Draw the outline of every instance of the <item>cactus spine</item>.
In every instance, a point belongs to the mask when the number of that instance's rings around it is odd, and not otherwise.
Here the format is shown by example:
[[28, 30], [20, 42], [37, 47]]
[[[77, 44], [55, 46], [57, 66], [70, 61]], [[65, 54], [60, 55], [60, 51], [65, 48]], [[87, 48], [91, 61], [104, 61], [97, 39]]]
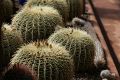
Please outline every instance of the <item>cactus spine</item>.
[[17, 29], [22, 35], [25, 42], [34, 41], [36, 41], [38, 39], [47, 39], [51, 33], [52, 34], [54, 32], [56, 25], [63, 25], [62, 19], [57, 10], [51, 7], [45, 6], [34, 6], [32, 7], [26, 8], [20, 12], [13, 18], [12, 23], [12, 27], [18, 28]]
[[10, 27], [9, 25], [5, 24], [2, 26], [1, 37], [1, 41], [2, 45], [1, 43], [2, 47], [2, 51], [4, 52], [0, 53], [0, 68], [3, 68], [4, 67], [9, 63], [10, 59], [14, 53], [17, 49], [19, 47], [20, 47], [23, 42], [23, 41], [20, 34], [15, 30]]
[[76, 69], [75, 72], [78, 73], [82, 71], [87, 71], [91, 69], [94, 63], [94, 58], [95, 52], [93, 40], [91, 39], [90, 34], [89, 36], [86, 32], [78, 30], [79, 29], [67, 28], [63, 28], [56, 32], [52, 35], [49, 37], [48, 42], [50, 43], [55, 42], [53, 43], [58, 43], [66, 47], [67, 50], [71, 52], [70, 53], [73, 59], [74, 59], [75, 69]]
[[19, 49], [11, 61], [11, 65], [12, 63], [13, 65], [17, 63], [28, 65], [32, 67], [32, 69], [36, 71], [38, 80], [59, 80], [57, 79], [62, 80], [71, 80], [73, 76], [73, 63], [71, 58], [70, 60], [70, 56], [68, 52], [68, 51], [65, 50], [65, 48], [55, 44], [50, 44], [45, 41], [39, 42], [41, 41], [36, 41], [38, 42], [29, 43], [31, 44], [26, 45]]
[[53, 7], [58, 10], [58, 11], [60, 14], [60, 16], [61, 14], [65, 23], [68, 19], [69, 15], [69, 8], [66, 1], [64, 0], [30, 0], [26, 3], [25, 7], [30, 7], [36, 5], [45, 5], [46, 6], [47, 5]]
[[5, 22], [11, 21], [10, 20], [11, 16], [13, 13], [13, 4], [11, 0], [1, 0], [0, 3], [0, 21]]

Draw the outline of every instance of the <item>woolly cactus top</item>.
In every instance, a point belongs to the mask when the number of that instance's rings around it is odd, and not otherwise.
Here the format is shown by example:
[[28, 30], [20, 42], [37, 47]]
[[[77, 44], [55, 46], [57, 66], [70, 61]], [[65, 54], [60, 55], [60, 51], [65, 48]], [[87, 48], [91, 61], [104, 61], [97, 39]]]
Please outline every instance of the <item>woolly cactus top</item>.
[[33, 7], [28, 7], [22, 10], [25, 11], [27, 12], [25, 13], [32, 14], [36, 14], [41, 15], [39, 14], [43, 15], [47, 15], [50, 14], [48, 15], [52, 14], [59, 15], [58, 11], [55, 9], [51, 7], [45, 6], [31, 6]]
[[26, 3], [25, 7], [37, 6], [42, 5], [43, 5], [47, 6], [45, 5], [50, 6], [58, 10], [58, 11], [62, 16], [64, 21], [66, 22], [68, 20], [69, 14], [69, 8], [67, 4], [66, 0], [30, 0]]
[[16, 56], [18, 56], [25, 57], [21, 55], [25, 55], [29, 55], [29, 57], [36, 56], [37, 54], [37, 57], [41, 58], [39, 57], [43, 58], [41, 57], [48, 57], [52, 56], [56, 57], [60, 57], [59, 55], [64, 55], [64, 56], [60, 56], [62, 57], [66, 56], [66, 58], [67, 56], [69, 60], [69, 55], [68, 51], [66, 51], [64, 47], [61, 47], [57, 44], [52, 44], [54, 43], [50, 44], [46, 41], [40, 42], [42, 41], [36, 41], [38, 42], [34, 42], [24, 46], [21, 47], [23, 48], [20, 48], [17, 52], [17, 54], [15, 54], [15, 58], [14, 56], [11, 63], [13, 64], [20, 61], [17, 61], [20, 59], [17, 60], [18, 57]]
[[[91, 41], [93, 44], [91, 36], [87, 34], [87, 32], [84, 31], [82, 31], [78, 29], [74, 29], [74, 28], [61, 28], [59, 31], [56, 32], [53, 35], [50, 36], [49, 41], [52, 41], [51, 39], [54, 39], [56, 37], [57, 38], [57, 36], [64, 39], [63, 40], [68, 40], [69, 39], [69, 40], [73, 40], [73, 41], [76, 40], [79, 41], [83, 39], [86, 39], [86, 42], [87, 40], [91, 39], [90, 41]], [[58, 39], [58, 40], [60, 40]], [[55, 39], [56, 40], [56, 39]], [[54, 41], [54, 40], [53, 40]], [[62, 40], [61, 41], [62, 41]]]

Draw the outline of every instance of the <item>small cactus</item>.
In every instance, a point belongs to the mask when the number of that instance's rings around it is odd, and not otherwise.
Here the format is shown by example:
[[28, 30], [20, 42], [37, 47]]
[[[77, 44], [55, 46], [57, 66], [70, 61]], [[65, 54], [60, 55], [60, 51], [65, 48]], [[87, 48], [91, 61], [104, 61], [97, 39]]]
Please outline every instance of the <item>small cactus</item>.
[[5, 22], [9, 22], [12, 14], [13, 14], [13, 4], [11, 0], [1, 0], [0, 3], [0, 21]]
[[30, 7], [35, 5], [39, 6], [40, 5], [45, 5], [46, 6], [47, 5], [53, 7], [58, 10], [58, 11], [62, 16], [65, 23], [68, 19], [69, 15], [69, 8], [67, 4], [66, 0], [30, 0], [26, 3], [25, 7]]
[[2, 76], [2, 80], [37, 80], [35, 74], [36, 73], [32, 71], [28, 66], [21, 64], [14, 64], [16, 65], [11, 65], [6, 69], [7, 70], [3, 72]]
[[2, 45], [1, 43], [2, 47], [2, 52], [0, 54], [0, 69], [4, 67], [9, 63], [10, 59], [14, 53], [17, 49], [19, 47], [22, 45], [23, 41], [20, 34], [14, 29], [12, 29], [10, 25], [6, 24], [5, 23], [2, 27], [1, 36], [1, 41]]
[[71, 52], [70, 53], [73, 59], [74, 59], [75, 69], [76, 69], [75, 72], [78, 73], [82, 71], [86, 71], [92, 69], [90, 68], [94, 65], [94, 61], [95, 49], [93, 41], [90, 35], [89, 35], [85, 32], [77, 29], [71, 28], [65, 28], [61, 29], [50, 36], [48, 40], [49, 44], [51, 42], [58, 43], [66, 47], [67, 50]]
[[69, 20], [71, 20], [75, 17], [79, 17], [83, 14], [85, 10], [84, 11], [85, 7], [85, 2], [84, 4], [85, 0], [66, 0], [70, 8], [69, 15]]
[[38, 42], [34, 42], [24, 46], [17, 51], [17, 55], [16, 53], [11, 61], [11, 65], [12, 63], [13, 65], [17, 63], [28, 65], [31, 67], [32, 67], [32, 69], [36, 71], [38, 80], [59, 80], [57, 79], [62, 80], [71, 80], [73, 76], [73, 63], [71, 58], [70, 60], [70, 56], [68, 51], [66, 51], [64, 47], [54, 44], [50, 44], [45, 41], [36, 41]]
[[62, 19], [57, 10], [51, 7], [45, 6], [35, 6], [27, 8], [24, 9], [15, 16], [12, 21], [12, 27], [14, 27], [21, 33], [23, 38], [25, 42], [36, 41], [38, 39], [47, 39], [51, 33], [52, 34], [54, 32], [56, 25], [63, 25]]

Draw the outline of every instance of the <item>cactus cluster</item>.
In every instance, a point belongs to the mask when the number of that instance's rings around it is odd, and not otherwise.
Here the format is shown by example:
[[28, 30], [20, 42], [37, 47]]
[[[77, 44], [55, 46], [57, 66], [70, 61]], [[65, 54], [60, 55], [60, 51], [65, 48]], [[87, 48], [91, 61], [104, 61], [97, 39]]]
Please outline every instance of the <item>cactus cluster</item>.
[[71, 80], [73, 76], [73, 62], [71, 58], [70, 60], [70, 56], [68, 51], [66, 51], [64, 47], [58, 45], [53, 43], [51, 44], [50, 44], [46, 41], [36, 41], [38, 42], [34, 42], [21, 47], [17, 52], [17, 55], [16, 53], [11, 61], [11, 65], [12, 63], [13, 65], [18, 63], [28, 65], [31, 67], [32, 67], [32, 69], [36, 71], [38, 80]]
[[55, 42], [53, 43], [58, 43], [66, 47], [67, 50], [71, 52], [70, 53], [74, 61], [75, 68], [75, 72], [78, 73], [84, 71], [90, 70], [94, 64], [94, 60], [95, 50], [94, 43], [90, 35], [89, 35], [85, 32], [77, 29], [69, 28], [63, 28], [57, 31], [57, 32], [53, 34], [49, 37], [48, 42], [50, 43]]
[[13, 4], [11, 0], [1, 0], [0, 3], [0, 21], [5, 22], [9, 22], [12, 14], [13, 14]]
[[54, 8], [57, 9], [60, 14], [61, 16], [62, 14], [63, 20], [65, 23], [68, 19], [69, 15], [69, 8], [67, 4], [66, 0], [30, 0], [26, 3], [25, 7], [30, 7], [35, 5], [40, 6], [38, 5], [43, 5], [47, 6], [45, 5], [50, 6]]
[[14, 29], [12, 29], [10, 25], [6, 24], [5, 23], [2, 27], [1, 36], [1, 41], [2, 45], [1, 43], [2, 47], [2, 52], [0, 52], [0, 68], [3, 68], [4, 67], [9, 63], [10, 59], [14, 53], [17, 49], [19, 47], [22, 45], [23, 41], [20, 34]]
[[12, 21], [12, 27], [14, 27], [21, 33], [23, 38], [25, 42], [35, 41], [39, 39], [47, 39], [51, 33], [52, 34], [54, 32], [56, 25], [63, 25], [62, 17], [59, 14], [57, 10], [51, 7], [45, 6], [34, 6], [32, 7], [26, 8], [22, 10], [22, 11], [15, 15], [15, 16]]

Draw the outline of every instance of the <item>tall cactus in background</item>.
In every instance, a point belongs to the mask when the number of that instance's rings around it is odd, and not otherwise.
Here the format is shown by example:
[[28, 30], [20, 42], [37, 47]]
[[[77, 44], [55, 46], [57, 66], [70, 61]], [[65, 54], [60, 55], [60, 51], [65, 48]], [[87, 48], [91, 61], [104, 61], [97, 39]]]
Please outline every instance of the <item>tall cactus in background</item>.
[[69, 8], [66, 1], [64, 0], [29, 0], [26, 4], [26, 5], [24, 6], [29, 7], [36, 5], [38, 6], [41, 5], [47, 5], [53, 7], [59, 11], [57, 12], [61, 13], [59, 14], [62, 15], [64, 22], [67, 22], [68, 21], [69, 13]]
[[12, 27], [15, 27], [22, 35], [25, 42], [34, 41], [38, 40], [39, 39], [47, 39], [51, 33], [52, 34], [55, 30], [55, 27], [58, 25], [63, 25], [62, 17], [59, 14], [57, 10], [51, 7], [45, 6], [35, 6], [31, 7], [28, 7], [23, 10], [17, 14], [16, 15], [13, 19], [12, 22]]
[[17, 49], [19, 47], [20, 47], [23, 42], [21, 37], [19, 33], [15, 30], [10, 27], [9, 25], [5, 24], [2, 26], [1, 39], [1, 41], [2, 45], [1, 43], [2, 47], [2, 51], [4, 51], [0, 53], [0, 69], [4, 68], [9, 62], [12, 56]]
[[0, 21], [5, 22], [9, 22], [12, 14], [13, 14], [13, 4], [11, 0], [1, 0], [0, 3]]
[[83, 14], [85, 10], [84, 11], [85, 7], [85, 0], [66, 0], [70, 8], [69, 14], [70, 16], [69, 15], [69, 20], [71, 20], [75, 17], [79, 17]]
[[51, 44], [47, 43], [49, 42], [44, 41], [40, 42], [42, 41], [36, 41], [38, 42], [34, 42], [24, 46], [21, 46], [23, 47], [19, 49], [11, 61], [11, 65], [12, 63], [13, 65], [17, 63], [24, 64], [29, 66], [33, 68], [32, 69], [36, 71], [38, 80], [71, 80], [73, 77], [73, 62], [71, 58], [70, 60], [70, 57], [69, 52], [65, 50], [65, 48], [59, 45], [53, 43]]
[[74, 60], [75, 68], [75, 72], [78, 73], [84, 71], [89, 71], [92, 67], [93, 69], [94, 63], [95, 49], [93, 41], [90, 35], [89, 36], [86, 32], [78, 30], [79, 29], [69, 28], [63, 28], [59, 30], [50, 36], [48, 40], [49, 43], [54, 42], [54, 43], [58, 43], [66, 47], [67, 50], [71, 52], [70, 53], [72, 57]]

